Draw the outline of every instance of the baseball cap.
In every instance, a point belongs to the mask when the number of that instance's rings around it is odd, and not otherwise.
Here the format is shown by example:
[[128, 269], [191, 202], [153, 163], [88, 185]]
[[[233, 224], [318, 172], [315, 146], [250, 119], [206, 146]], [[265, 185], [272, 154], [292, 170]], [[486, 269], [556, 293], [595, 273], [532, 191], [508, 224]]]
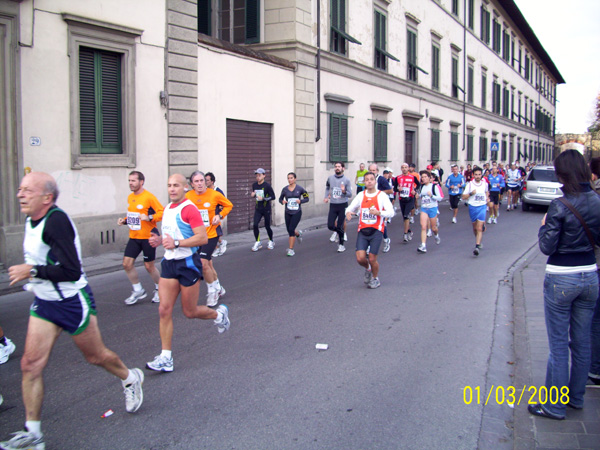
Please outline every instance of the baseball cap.
[[257, 168], [259, 169], [256, 169], [254, 173], [257, 174], [264, 174], [266, 173], [265, 169], [261, 168]]
[[434, 167], [430, 164], [431, 165], [427, 165], [427, 170], [432, 170], [433, 168]]
[[384, 174], [387, 170], [387, 172], [392, 173], [393, 173], [393, 172], [392, 168], [389, 167], [385, 167], [384, 170]]

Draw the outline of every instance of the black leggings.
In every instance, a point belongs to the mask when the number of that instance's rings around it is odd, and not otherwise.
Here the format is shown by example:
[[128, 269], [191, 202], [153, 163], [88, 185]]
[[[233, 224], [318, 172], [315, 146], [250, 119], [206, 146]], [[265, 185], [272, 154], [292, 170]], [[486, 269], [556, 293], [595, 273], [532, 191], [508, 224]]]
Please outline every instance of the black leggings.
[[262, 217], [264, 217], [264, 226], [268, 234], [269, 240], [273, 240], [273, 232], [271, 228], [271, 210], [263, 210], [255, 209], [254, 215], [254, 219], [253, 228], [255, 238], [258, 242], [259, 238], [259, 223]]
[[285, 213], [285, 220], [286, 228], [290, 237], [294, 237], [296, 236], [295, 232], [298, 225], [300, 221], [302, 215], [302, 211], [298, 211], [297, 213], [293, 214], [291, 214]]
[[[342, 246], [344, 243], [344, 233], [345, 213], [348, 203], [336, 204], [330, 203], [327, 226], [330, 231], [334, 231], [338, 233], [339, 242]], [[337, 227], [336, 224], [336, 219], [337, 221]]]

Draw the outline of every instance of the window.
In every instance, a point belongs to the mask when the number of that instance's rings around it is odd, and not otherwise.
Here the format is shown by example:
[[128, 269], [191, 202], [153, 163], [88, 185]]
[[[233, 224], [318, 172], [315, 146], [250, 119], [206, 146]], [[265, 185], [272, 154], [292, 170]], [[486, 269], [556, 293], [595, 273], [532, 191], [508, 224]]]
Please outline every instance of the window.
[[468, 0], [468, 14], [467, 25], [469, 29], [474, 30], [474, 13], [475, 15], [474, 6], [474, 0]]
[[468, 134], [470, 135], [467, 135], [467, 161], [473, 161], [474, 145], [474, 137], [472, 134]]
[[380, 162], [387, 161], [387, 122], [378, 120], [374, 120], [374, 161]]
[[501, 32], [502, 32], [500, 23], [494, 17], [493, 24], [493, 40], [492, 47], [495, 52], [499, 54], [500, 54], [501, 48], [501, 39], [502, 37]]
[[480, 161], [486, 161], [487, 159], [487, 153], [488, 141], [486, 137], [482, 136], [481, 138], [480, 136], [480, 150], [479, 157]]
[[458, 132], [451, 132], [451, 153], [450, 157], [451, 161], [457, 161], [458, 159], [458, 142], [459, 136]]
[[480, 37], [482, 41], [489, 45], [490, 43], [490, 13], [482, 5], [481, 10], [481, 24]]
[[431, 161], [437, 161], [439, 160], [440, 150], [440, 130], [438, 129], [432, 128], [431, 131]]
[[69, 14], [62, 14], [63, 20], [68, 23], [69, 68], [71, 89], [70, 94], [70, 108], [72, 128], [71, 137], [71, 150], [72, 168], [79, 169], [86, 167], [134, 167], [136, 152], [135, 111], [135, 40], [142, 34], [141, 30], [119, 26]]
[[469, 65], [468, 70], [468, 83], [467, 100], [469, 104], [473, 104], [474, 102], [474, 69], [472, 65]]
[[510, 104], [509, 103], [510, 99], [509, 96], [510, 94], [507, 86], [505, 85], [503, 89], [502, 113], [503, 116], [508, 118], [509, 116], [509, 108]]
[[498, 84], [497, 79], [493, 79], [492, 89], [492, 112], [496, 113], [497, 114], [501, 114], [501, 87], [499, 83]]
[[512, 59], [511, 61], [511, 65], [514, 69], [515, 63], [515, 44], [514, 39], [511, 39], [511, 55]]
[[501, 159], [502, 161], [506, 161], [507, 159], [507, 142], [506, 140], [502, 140], [501, 145]]
[[512, 120], [515, 120], [515, 92], [514, 87], [511, 87], [511, 116], [510, 116]]
[[220, 0], [218, 3], [218, 38], [225, 41], [238, 44], [247, 44], [260, 42], [260, 0]]
[[485, 71], [483, 71], [482, 74], [482, 106], [481, 104], [482, 109], [486, 109], [487, 107], [487, 76]]
[[525, 79], [529, 81], [530, 75], [530, 60], [528, 55], [526, 53], [525, 60], [524, 75]]
[[347, 46], [346, 41], [360, 45], [361, 45], [361, 42], [349, 35], [346, 31], [346, 0], [331, 0], [331, 35], [330, 50], [343, 55], [347, 55]]
[[409, 81], [418, 82], [417, 49], [417, 32], [411, 29], [407, 29], [407, 78]]
[[212, 35], [212, 19], [211, 21], [212, 14], [212, 6], [211, 4], [213, 0], [199, 0], [197, 5], [198, 9], [198, 32], [208, 35]]
[[348, 159], [348, 116], [332, 113], [331, 112], [329, 123], [329, 161], [342, 161], [346, 162]]
[[[511, 139], [509, 143], [509, 161], [513, 161], [515, 160], [514, 155], [514, 142], [511, 137]], [[516, 158], [519, 159], [521, 158]]]
[[517, 119], [520, 124], [521, 122], [521, 114], [522, 102], [521, 95], [519, 92], [518, 99], [518, 108]]
[[528, 123], [528, 99], [529, 98], [525, 97], [524, 106], [524, 124], [527, 125]]
[[440, 47], [436, 44], [432, 44], [432, 89], [439, 91], [440, 87], [439, 83], [440, 75]]
[[386, 51], [386, 38], [387, 34], [386, 29], [386, 16], [382, 13], [376, 10], [375, 13], [375, 68], [382, 70], [387, 70], [387, 57], [395, 61], [399, 61], [398, 59]]
[[458, 84], [459, 72], [459, 68], [458, 55], [454, 54], [452, 56], [452, 80], [451, 91], [452, 97], [457, 98], [458, 98], [459, 85]]
[[505, 61], [510, 63], [510, 56], [511, 42], [510, 35], [505, 29], [503, 32], [503, 45], [502, 52], [503, 58]]
[[459, 14], [459, 0], [452, 0], [452, 14], [454, 14], [456, 16], [460, 15]]

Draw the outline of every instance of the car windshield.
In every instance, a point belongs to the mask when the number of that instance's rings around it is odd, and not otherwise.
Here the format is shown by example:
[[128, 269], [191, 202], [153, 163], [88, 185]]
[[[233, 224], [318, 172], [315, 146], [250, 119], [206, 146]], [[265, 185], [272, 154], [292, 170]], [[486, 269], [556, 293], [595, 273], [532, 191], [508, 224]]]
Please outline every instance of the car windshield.
[[529, 181], [539, 181], [558, 182], [556, 175], [554, 170], [547, 170], [533, 169], [530, 174], [528, 178]]

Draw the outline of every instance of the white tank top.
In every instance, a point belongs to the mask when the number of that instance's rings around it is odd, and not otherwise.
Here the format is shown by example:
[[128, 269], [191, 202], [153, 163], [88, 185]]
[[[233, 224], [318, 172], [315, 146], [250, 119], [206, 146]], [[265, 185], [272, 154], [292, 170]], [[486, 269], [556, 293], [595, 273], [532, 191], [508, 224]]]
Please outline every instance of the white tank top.
[[[174, 240], [179, 240], [186, 239], [193, 236], [194, 234], [191, 226], [183, 221], [181, 216], [181, 212], [186, 206], [190, 205], [196, 207], [189, 199], [186, 199], [174, 208], [171, 208], [172, 202], [165, 207], [162, 220], [162, 230], [163, 236], [167, 235], [171, 236]], [[197, 251], [199, 247], [182, 247], [169, 250], [165, 250], [164, 258], [168, 260], [178, 260], [187, 258]]]

